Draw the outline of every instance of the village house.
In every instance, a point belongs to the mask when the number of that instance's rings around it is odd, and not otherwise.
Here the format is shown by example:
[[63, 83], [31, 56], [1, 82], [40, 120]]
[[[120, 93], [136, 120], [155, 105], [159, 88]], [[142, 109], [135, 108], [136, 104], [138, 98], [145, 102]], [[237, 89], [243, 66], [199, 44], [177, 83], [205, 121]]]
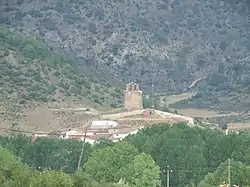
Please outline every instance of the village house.
[[91, 125], [90, 125], [89, 129], [104, 129], [114, 127], [119, 125], [119, 123], [115, 121], [106, 121], [100, 120], [98, 121], [92, 121]]
[[143, 128], [144, 127], [140, 127], [138, 128], [126, 128], [120, 129], [111, 136], [110, 137], [109, 139], [115, 142], [119, 141], [130, 135], [137, 134], [139, 130]]
[[41, 132], [37, 132], [34, 136], [35, 137], [51, 137], [52, 135], [62, 139], [76, 139], [82, 141], [84, 141], [93, 145], [101, 139], [103, 138], [105, 139], [109, 139], [115, 142], [121, 140], [127, 136], [131, 134], [135, 134], [138, 132], [138, 128], [132, 128], [131, 125], [127, 125], [125, 124], [121, 125], [114, 121], [94, 121], [90, 127], [90, 128], [86, 129], [87, 131], [84, 130], [80, 132], [76, 130], [71, 129], [65, 130], [58, 130], [55, 132], [45, 133]]
[[[118, 124], [119, 123], [112, 121], [108, 121], [111, 123], [107, 123], [107, 121], [104, 121], [104, 123], [94, 123], [94, 128], [91, 128], [91, 127], [87, 130], [86, 135], [85, 141], [91, 143], [89, 144], [93, 144], [102, 138], [109, 139], [115, 142], [122, 139], [130, 134], [134, 134], [137, 133], [138, 129], [139, 128], [132, 128], [131, 125], [125, 125], [127, 124], [122, 125]], [[82, 140], [85, 138], [81, 138]], [[100, 128], [97, 128], [98, 127]]]
[[109, 133], [109, 129], [88, 129], [86, 133], [87, 136], [92, 136], [100, 134], [108, 134]]
[[[116, 126], [108, 128], [96, 129], [89, 129], [85, 132], [77, 132], [79, 131], [69, 129], [68, 131], [60, 131], [47, 133], [45, 132], [37, 132], [33, 134], [32, 140], [34, 141], [39, 137], [55, 137], [63, 139], [75, 139], [79, 140], [84, 141], [93, 145], [94, 143], [98, 142], [101, 138], [109, 139], [115, 142], [119, 141], [123, 139], [127, 136], [129, 135], [136, 134], [139, 130], [143, 128], [143, 127], [132, 127], [128, 125], [119, 125], [121, 126]], [[85, 134], [86, 132], [86, 136], [85, 138]]]
[[61, 132], [57, 130], [58, 131], [46, 132], [38, 132], [40, 131], [33, 133], [32, 137], [32, 141], [34, 141], [38, 139], [39, 138], [49, 137], [52, 138], [61, 138]]
[[62, 135], [61, 135], [63, 139], [70, 139], [68, 138], [72, 139], [70, 138], [81, 135], [77, 132], [79, 131], [73, 130], [69, 129], [71, 130], [64, 132], [66, 133], [62, 133]]
[[[97, 134], [99, 135], [90, 136], [86, 136], [85, 138], [85, 142], [91, 144], [92, 145], [96, 143], [102, 139], [109, 139], [112, 134]], [[84, 141], [84, 137], [82, 137], [81, 140]]]
[[48, 136], [48, 132], [35, 132], [32, 136], [32, 140], [34, 143], [34, 141], [38, 139], [36, 138], [43, 137], [47, 137]]
[[[187, 122], [189, 126], [194, 126], [194, 120], [193, 118], [177, 114], [157, 110], [153, 108], [149, 109], [143, 109], [142, 91], [139, 89], [139, 85], [133, 82], [126, 85], [126, 89], [124, 91], [124, 107], [122, 111], [103, 114], [101, 116], [102, 120], [98, 120], [92, 121], [87, 131], [82, 132], [78, 132], [77, 130], [68, 129], [67, 131], [59, 131], [48, 133], [42, 132], [38, 132], [33, 135], [34, 140], [40, 137], [56, 137], [64, 139], [73, 139], [84, 140], [92, 144], [97, 141], [101, 138], [105, 138], [109, 139], [113, 141], [117, 141], [121, 140], [127, 136], [131, 134], [136, 134], [142, 127], [138, 127], [139, 124], [146, 126], [161, 123], [167, 123], [171, 124], [175, 122]], [[76, 109], [79, 110], [86, 110], [84, 109]]]

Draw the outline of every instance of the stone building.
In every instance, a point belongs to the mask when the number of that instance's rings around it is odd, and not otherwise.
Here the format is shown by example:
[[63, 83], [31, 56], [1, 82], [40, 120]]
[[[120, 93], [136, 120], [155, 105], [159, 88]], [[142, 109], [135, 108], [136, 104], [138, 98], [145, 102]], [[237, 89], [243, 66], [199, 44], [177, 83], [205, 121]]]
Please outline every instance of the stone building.
[[126, 90], [124, 90], [124, 109], [127, 110], [138, 110], [143, 109], [143, 102], [142, 91], [139, 90], [139, 85], [133, 82], [126, 85]]

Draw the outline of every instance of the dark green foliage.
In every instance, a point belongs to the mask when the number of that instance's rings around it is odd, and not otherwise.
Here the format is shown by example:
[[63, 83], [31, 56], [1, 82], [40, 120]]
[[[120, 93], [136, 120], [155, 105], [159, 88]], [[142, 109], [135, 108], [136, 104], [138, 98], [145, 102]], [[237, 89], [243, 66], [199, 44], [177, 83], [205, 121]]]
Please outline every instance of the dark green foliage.
[[[129, 183], [131, 187], [146, 186], [150, 187], [156, 185], [159, 171], [155, 165], [155, 163], [161, 168], [161, 182], [164, 187], [166, 184], [166, 175], [165, 171], [168, 165], [174, 171], [170, 174], [172, 186], [181, 187], [188, 185], [215, 186], [222, 182], [226, 179], [227, 175], [226, 169], [228, 158], [231, 158], [232, 170], [231, 176], [232, 182], [246, 186], [249, 185], [250, 148], [249, 150], [250, 135], [247, 131], [239, 134], [233, 133], [225, 135], [217, 131], [195, 127], [192, 128], [183, 123], [170, 125], [165, 124], [154, 126], [141, 130], [138, 134], [129, 136], [119, 143], [113, 143], [107, 140], [102, 140], [92, 148], [87, 144], [83, 160], [83, 171], [76, 172], [76, 167], [82, 144], [83, 143], [73, 140], [45, 139], [39, 139], [33, 143], [28, 137], [24, 136], [0, 137], [0, 145], [19, 157], [21, 161], [38, 170], [43, 171], [40, 179], [39, 174], [25, 167], [25, 172], [18, 174], [23, 165], [12, 156], [8, 156], [8, 151], [1, 151], [0, 162], [0, 183], [4, 181], [10, 183], [20, 182], [25, 185], [28, 181], [33, 181], [33, 185], [42, 185], [47, 181], [59, 185], [63, 180], [70, 186], [80, 187], [84, 186], [89, 187], [94, 187], [100, 185], [93, 178], [104, 186], [103, 182], [117, 182], [121, 179], [126, 179], [125, 182]], [[29, 176], [27, 180], [23, 180], [25, 175]], [[6, 172], [10, 172], [11, 175], [6, 176]], [[51, 172], [45, 169], [56, 171]]]
[[[232, 160], [230, 161], [231, 173], [231, 184], [235, 185], [244, 186], [249, 186], [250, 184], [248, 179], [250, 176], [250, 167], [240, 162], [234, 161], [236, 160]], [[201, 187], [212, 186], [218, 186], [224, 183], [227, 183], [228, 177], [228, 161], [221, 163], [215, 172], [207, 174], [204, 179], [200, 184]]]
[[[23, 162], [37, 169], [49, 169], [62, 170], [68, 173], [72, 173], [76, 170], [79, 157], [82, 146], [82, 142], [75, 140], [69, 140], [49, 139], [47, 138], [43, 139], [39, 139], [34, 142], [35, 143], [31, 142], [31, 139], [25, 136], [13, 136], [7, 137], [1, 137], [0, 141], [0, 145], [1, 145], [9, 150], [17, 156], [21, 158]], [[85, 144], [85, 153], [82, 159], [82, 165], [86, 162], [89, 156], [91, 149], [89, 144]]]
[[[149, 128], [142, 131], [136, 135], [128, 137], [125, 141], [132, 143], [140, 152], [144, 152], [150, 154], [156, 162], [161, 168], [162, 172], [169, 165], [173, 172], [171, 175], [171, 184], [174, 186], [184, 186], [190, 183], [198, 184], [208, 172], [212, 172], [216, 170], [221, 163], [226, 161], [228, 158], [232, 158], [249, 166], [249, 161], [247, 143], [250, 139], [250, 133], [244, 133], [239, 135], [233, 134], [226, 136], [218, 132], [211, 130], [204, 130], [197, 128], [190, 128], [183, 124], [176, 125], [170, 127], [165, 125]], [[162, 182], [165, 183], [166, 176], [163, 173], [162, 178]]]

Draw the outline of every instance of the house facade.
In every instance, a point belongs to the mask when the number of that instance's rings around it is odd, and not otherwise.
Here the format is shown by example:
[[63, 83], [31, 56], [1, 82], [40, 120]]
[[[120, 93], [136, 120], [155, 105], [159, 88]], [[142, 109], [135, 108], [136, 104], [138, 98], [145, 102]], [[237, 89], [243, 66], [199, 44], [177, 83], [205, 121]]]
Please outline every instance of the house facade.
[[115, 121], [110, 121], [106, 120], [108, 121], [102, 120], [98, 120], [100, 121], [92, 121], [91, 125], [90, 125], [89, 129], [105, 129], [115, 127], [119, 125], [119, 123]]
[[138, 129], [124, 129], [122, 130], [117, 132], [112, 135], [109, 139], [115, 142], [119, 141], [130, 135], [135, 134], [140, 130]]

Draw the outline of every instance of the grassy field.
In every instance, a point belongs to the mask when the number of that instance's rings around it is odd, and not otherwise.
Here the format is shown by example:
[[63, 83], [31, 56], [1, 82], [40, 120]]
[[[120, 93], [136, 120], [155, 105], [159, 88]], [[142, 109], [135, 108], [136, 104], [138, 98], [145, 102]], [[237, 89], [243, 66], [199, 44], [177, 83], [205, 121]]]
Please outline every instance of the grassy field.
[[186, 92], [188, 93], [176, 94], [178, 95], [163, 96], [161, 98], [161, 102], [168, 105], [173, 104], [180, 101], [186, 100], [190, 98], [194, 95], [195, 95], [195, 92]]
[[177, 112], [186, 116], [194, 117], [209, 118], [214, 117], [231, 116], [235, 116], [239, 114], [237, 113], [229, 113], [225, 114], [221, 113], [218, 111], [209, 110], [203, 109], [187, 108], [183, 109], [178, 109]]
[[[190, 108], [178, 109], [174, 108], [170, 108], [170, 109], [179, 111], [177, 112], [186, 116], [194, 117], [207, 118], [212, 118], [230, 116], [237, 116], [240, 114], [235, 112], [227, 113], [223, 113], [220, 111], [216, 111], [208, 109], [202, 109]], [[161, 97], [161, 100], [162, 104], [166, 104], [168, 105], [173, 104], [180, 101], [186, 100], [190, 98], [194, 95], [195, 95], [195, 92], [188, 92], [184, 93], [175, 95], [165, 96]]]
[[[226, 113], [209, 109], [186, 108], [181, 109], [171, 108], [170, 108], [172, 110], [177, 110], [179, 114], [181, 114], [195, 118], [203, 118], [205, 122], [209, 122], [215, 124], [230, 124], [231, 128], [236, 129], [241, 129], [245, 130], [250, 128], [250, 113], [245, 113], [243, 114], [235, 112]], [[177, 102], [189, 99], [191, 97], [196, 94], [193, 92], [186, 92], [188, 93], [184, 93], [175, 95], [165, 96], [161, 97], [161, 100], [162, 104], [166, 104], [168, 105], [173, 104]]]

